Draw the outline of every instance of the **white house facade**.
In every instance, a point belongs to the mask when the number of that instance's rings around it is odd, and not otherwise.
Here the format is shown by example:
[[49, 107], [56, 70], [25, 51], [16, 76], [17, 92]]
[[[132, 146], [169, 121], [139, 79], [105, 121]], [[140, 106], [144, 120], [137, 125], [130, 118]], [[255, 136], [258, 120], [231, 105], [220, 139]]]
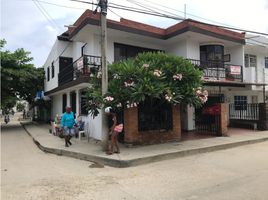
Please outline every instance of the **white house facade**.
[[[205, 86], [209, 93], [210, 98], [221, 98], [225, 102], [232, 104], [242, 103], [259, 103], [265, 101], [264, 88], [267, 92], [268, 88], [264, 87], [268, 80], [268, 51], [267, 47], [260, 46], [256, 41], [254, 44], [246, 44], [246, 38], [245, 34], [219, 28], [214, 26], [191, 20], [185, 20], [166, 29], [156, 27], [124, 19], [118, 21], [108, 20], [107, 25], [107, 59], [108, 63], [135, 56], [138, 52], [155, 51], [162, 51], [189, 59], [193, 64], [203, 69], [204, 73]], [[45, 87], [45, 94], [51, 97], [52, 101], [52, 118], [57, 114], [61, 114], [67, 105], [72, 106], [73, 111], [78, 114], [84, 116], [91, 137], [102, 140], [101, 127], [101, 118], [99, 117], [92, 119], [88, 116], [84, 106], [86, 90], [90, 86], [88, 82], [91, 70], [97, 70], [101, 66], [100, 25], [100, 17], [99, 13], [94, 15], [92, 11], [86, 10], [74, 24], [74, 26], [58, 37], [44, 65], [44, 69], [46, 74]], [[196, 130], [195, 108], [189, 106], [184, 106], [181, 112], [182, 118], [182, 129], [187, 131]]]

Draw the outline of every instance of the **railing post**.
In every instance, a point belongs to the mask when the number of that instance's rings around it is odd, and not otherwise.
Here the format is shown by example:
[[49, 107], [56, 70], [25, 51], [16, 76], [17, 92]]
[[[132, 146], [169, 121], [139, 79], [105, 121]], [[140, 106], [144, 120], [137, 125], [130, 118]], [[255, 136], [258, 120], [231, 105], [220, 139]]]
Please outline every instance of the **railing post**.
[[258, 130], [267, 130], [268, 126], [267, 128], [268, 114], [268, 108], [266, 104], [264, 103], [259, 103], [258, 105], [259, 113], [258, 126]]

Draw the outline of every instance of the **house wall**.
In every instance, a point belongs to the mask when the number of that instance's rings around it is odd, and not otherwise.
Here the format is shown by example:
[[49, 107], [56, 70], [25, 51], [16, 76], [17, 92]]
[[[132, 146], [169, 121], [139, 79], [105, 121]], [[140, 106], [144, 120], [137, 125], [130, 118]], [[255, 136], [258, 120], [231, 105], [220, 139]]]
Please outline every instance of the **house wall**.
[[[252, 46], [253, 45], [247, 45], [245, 48], [245, 54], [247, 54], [256, 55], [257, 59], [257, 66], [256, 68], [252, 67], [247, 67], [245, 73], [245, 75], [249, 77], [249, 81], [259, 83], [268, 83], [268, 69], [265, 68], [265, 57], [268, 57], [268, 49], [261, 46], [256, 45]], [[262, 90], [262, 87], [254, 86], [252, 86], [252, 90]], [[266, 92], [268, 90], [267, 86], [266, 88]]]
[[93, 118], [93, 117], [89, 115], [87, 116], [83, 116], [83, 118], [81, 118], [85, 121], [86, 127], [86, 131], [89, 135], [90, 137], [95, 139], [98, 140], [102, 140], [103, 136], [102, 129], [102, 119], [101, 110], [100, 113], [97, 117]]
[[186, 58], [197, 59], [195, 60], [200, 60], [200, 45], [198, 41], [192, 40], [187, 40], [187, 53]]
[[175, 55], [185, 57], [186, 59], [187, 55], [187, 41], [185, 40], [181, 41], [174, 43], [176, 44], [170, 45], [165, 49], [167, 53], [170, 53]]
[[56, 94], [58, 95], [53, 95], [52, 98], [52, 107], [51, 118], [54, 119], [56, 115], [57, 114], [61, 115], [62, 113], [62, 94]]
[[[81, 42], [72, 42], [72, 43], [64, 41], [57, 40], [52, 48], [52, 49], [44, 65], [45, 74], [47, 77], [47, 69], [49, 66], [50, 70], [50, 79], [48, 82], [46, 77], [44, 85], [45, 92], [53, 89], [57, 87], [58, 87], [58, 83], [59, 65], [59, 56], [64, 57], [72, 57], [74, 61], [81, 57], [81, 47], [85, 44]], [[51, 65], [54, 60], [54, 67], [55, 73], [53, 79], [52, 76]]]

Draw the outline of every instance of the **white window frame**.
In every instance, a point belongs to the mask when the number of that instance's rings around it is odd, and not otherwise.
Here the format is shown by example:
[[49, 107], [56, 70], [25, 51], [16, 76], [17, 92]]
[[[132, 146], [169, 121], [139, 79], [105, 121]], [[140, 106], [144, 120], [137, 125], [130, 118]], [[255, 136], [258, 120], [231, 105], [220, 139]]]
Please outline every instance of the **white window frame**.
[[257, 67], [257, 56], [255, 55], [247, 54], [246, 53], [244, 57], [245, 61], [245, 67]]

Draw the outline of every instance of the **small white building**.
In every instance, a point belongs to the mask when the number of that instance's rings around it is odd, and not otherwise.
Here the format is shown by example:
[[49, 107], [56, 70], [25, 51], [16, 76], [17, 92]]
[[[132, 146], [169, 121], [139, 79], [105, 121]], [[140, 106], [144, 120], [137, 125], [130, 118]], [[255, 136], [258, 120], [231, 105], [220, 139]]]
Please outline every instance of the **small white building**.
[[[267, 71], [268, 69], [268, 51], [267, 46], [264, 47], [257, 42], [246, 44], [245, 34], [224, 29], [193, 20], [187, 19], [166, 29], [156, 27], [125, 19], [120, 19], [120, 21], [107, 20], [107, 33], [108, 37], [107, 46], [107, 59], [109, 63], [134, 56], [141, 52], [152, 51], [162, 51], [189, 59], [196, 65], [204, 69], [204, 78], [206, 82], [206, 86], [209, 92], [209, 96], [223, 99], [226, 103], [254, 103], [263, 102], [263, 83], [267, 83], [268, 79]], [[74, 112], [82, 115], [89, 125], [90, 136], [96, 139], [101, 139], [101, 125], [100, 116], [93, 120], [88, 116], [84, 106], [86, 90], [89, 86], [90, 71], [96, 69], [101, 66], [100, 25], [100, 13], [94, 14], [91, 10], [86, 10], [77, 20], [72, 27], [58, 37], [44, 65], [44, 69], [46, 74], [45, 87], [45, 95], [51, 96], [52, 102], [52, 119], [57, 114], [61, 114], [67, 105], [72, 106]], [[182, 129], [189, 131], [195, 129], [195, 108], [188, 106], [184, 106], [182, 112]]]

